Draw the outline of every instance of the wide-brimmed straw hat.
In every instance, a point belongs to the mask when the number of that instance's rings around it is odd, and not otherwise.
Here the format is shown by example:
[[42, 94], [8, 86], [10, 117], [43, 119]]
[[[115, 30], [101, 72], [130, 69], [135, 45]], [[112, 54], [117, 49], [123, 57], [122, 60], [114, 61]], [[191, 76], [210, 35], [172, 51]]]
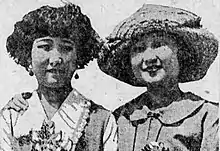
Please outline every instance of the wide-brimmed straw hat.
[[145, 4], [132, 15], [118, 24], [110, 35], [107, 39], [107, 41], [99, 55], [98, 64], [101, 70], [105, 73], [115, 78], [132, 85], [137, 86], [144, 86], [143, 84], [138, 82], [138, 81], [134, 76], [131, 69], [130, 57], [130, 53], [131, 47], [134, 42], [135, 38], [154, 32], [163, 32], [166, 34], [173, 35], [176, 39], [179, 46], [180, 44], [182, 49], [178, 50], [178, 53], [181, 52], [178, 56], [178, 60], [180, 65], [180, 71], [178, 81], [181, 83], [198, 80], [204, 77], [208, 69], [214, 60], [217, 55], [218, 51], [218, 42], [214, 35], [200, 25], [201, 18], [195, 14], [185, 10], [177, 8], [166, 6], [157, 5], [149, 4]]

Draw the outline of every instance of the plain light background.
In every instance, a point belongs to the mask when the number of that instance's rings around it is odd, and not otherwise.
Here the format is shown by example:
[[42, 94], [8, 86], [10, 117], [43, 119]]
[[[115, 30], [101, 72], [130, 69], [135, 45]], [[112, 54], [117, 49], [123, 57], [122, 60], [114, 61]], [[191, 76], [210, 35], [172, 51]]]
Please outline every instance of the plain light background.
[[[172, 6], [182, 8], [193, 12], [202, 17], [202, 21], [203, 27], [207, 28], [214, 33], [217, 38], [220, 39], [220, 0], [69, 0], [69, 2], [73, 2], [81, 7], [82, 12], [90, 17], [92, 25], [100, 35], [103, 38], [107, 36], [119, 22], [131, 15], [145, 3], [158, 4]], [[25, 69], [15, 63], [8, 55], [6, 51], [5, 45], [7, 37], [12, 33], [14, 24], [17, 21], [21, 20], [24, 15], [30, 11], [45, 5], [57, 6], [61, 6], [64, 4], [59, 0], [0, 0], [0, 80], [0, 94], [1, 98], [0, 103], [0, 109], [7, 103], [10, 98], [15, 94], [27, 91], [32, 91], [37, 88], [37, 84], [35, 78], [29, 76]], [[96, 61], [92, 61], [85, 70], [78, 71], [80, 78], [77, 80], [73, 79], [71, 84], [83, 94], [97, 103], [101, 104], [107, 108], [112, 110], [137, 96], [147, 89], [143, 88], [137, 88], [121, 82], [110, 77], [101, 72], [98, 67]], [[212, 65], [207, 74], [202, 80], [184, 84], [180, 84], [181, 89], [184, 91], [191, 91], [198, 95], [199, 95], [206, 99], [217, 102], [219, 101], [220, 83], [219, 73], [220, 73], [219, 59], [220, 55], [219, 54], [215, 61]]]

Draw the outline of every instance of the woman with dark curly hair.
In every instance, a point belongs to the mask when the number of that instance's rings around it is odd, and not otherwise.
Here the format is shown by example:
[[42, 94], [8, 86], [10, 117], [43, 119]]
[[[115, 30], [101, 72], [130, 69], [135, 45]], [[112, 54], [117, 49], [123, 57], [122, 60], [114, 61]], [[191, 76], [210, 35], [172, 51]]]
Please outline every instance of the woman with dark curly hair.
[[202, 27], [200, 23], [201, 18], [191, 12], [177, 8], [165, 6], [149, 4], [145, 4], [136, 12], [116, 26], [116, 27], [110, 35], [107, 42], [108, 47], [103, 47], [98, 63], [100, 68], [103, 72], [131, 85], [139, 87], [146, 87], [147, 91], [115, 110], [114, 113], [118, 126], [118, 147], [120, 151], [210, 151], [219, 150], [218, 145], [219, 141], [218, 136], [218, 103], [208, 101], [190, 92], [182, 92], [179, 87], [178, 83], [182, 83], [199, 80], [204, 77], [208, 69], [217, 55], [218, 51], [218, 42], [212, 33]]
[[56, 8], [48, 6], [44, 6], [40, 8], [30, 12], [23, 17], [23, 19], [15, 24], [13, 33], [7, 38], [7, 50], [16, 63], [24, 67], [29, 72], [30, 76], [35, 75], [38, 83], [38, 88], [31, 93], [23, 93], [24, 97], [27, 99], [29, 106], [26, 111], [22, 114], [6, 107], [1, 110], [0, 121], [0, 150], [7, 151], [13, 150], [16, 151], [29, 151], [33, 150], [40, 151], [56, 151], [70, 151], [74, 150], [78, 151], [89, 150], [93, 151], [104, 150], [116, 150], [115, 129], [115, 120], [110, 111], [109, 111], [87, 99], [71, 86], [71, 80], [76, 70], [84, 68], [90, 60], [96, 57], [96, 51], [100, 49], [101, 43], [99, 37], [92, 27], [89, 19], [86, 15], [82, 14], [80, 8], [73, 4], [66, 4], [65, 6]]

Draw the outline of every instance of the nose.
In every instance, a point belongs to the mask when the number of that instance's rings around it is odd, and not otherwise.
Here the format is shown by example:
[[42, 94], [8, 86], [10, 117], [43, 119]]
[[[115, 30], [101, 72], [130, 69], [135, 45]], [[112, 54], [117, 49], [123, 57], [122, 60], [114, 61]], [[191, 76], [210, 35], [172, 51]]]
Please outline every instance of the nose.
[[157, 55], [157, 51], [152, 48], [149, 47], [144, 51], [143, 56], [143, 61], [147, 63], [156, 63], [159, 58]]
[[51, 61], [50, 60], [50, 65], [53, 67], [55, 67], [63, 63], [63, 60], [60, 56], [58, 59]]
[[63, 59], [60, 53], [57, 48], [54, 48], [54, 49], [50, 51], [50, 53], [49, 64], [53, 67], [57, 67], [55, 66], [59, 65], [63, 63]]
[[149, 45], [148, 47], [145, 47], [147, 48], [143, 51], [142, 56], [144, 59], [144, 60], [148, 60], [155, 59], [158, 53], [156, 49], [155, 51], [155, 49], [150, 47]]
[[151, 58], [147, 60], [144, 60], [143, 58], [142, 68], [144, 69], [148, 67], [155, 66], [161, 66], [162, 64], [162, 63], [159, 57], [157, 56], [153, 57], [155, 58]]

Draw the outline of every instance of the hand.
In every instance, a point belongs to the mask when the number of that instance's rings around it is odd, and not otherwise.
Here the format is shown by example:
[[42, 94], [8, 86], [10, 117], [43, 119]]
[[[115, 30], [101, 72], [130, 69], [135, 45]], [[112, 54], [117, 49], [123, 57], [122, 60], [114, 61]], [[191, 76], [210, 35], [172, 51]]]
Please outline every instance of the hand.
[[27, 93], [17, 94], [15, 96], [14, 95], [10, 101], [9, 99], [9, 101], [3, 109], [4, 110], [9, 110], [11, 109], [17, 112], [23, 112], [27, 110], [29, 106], [29, 104], [27, 100], [28, 99], [32, 96], [32, 93], [26, 92]]

